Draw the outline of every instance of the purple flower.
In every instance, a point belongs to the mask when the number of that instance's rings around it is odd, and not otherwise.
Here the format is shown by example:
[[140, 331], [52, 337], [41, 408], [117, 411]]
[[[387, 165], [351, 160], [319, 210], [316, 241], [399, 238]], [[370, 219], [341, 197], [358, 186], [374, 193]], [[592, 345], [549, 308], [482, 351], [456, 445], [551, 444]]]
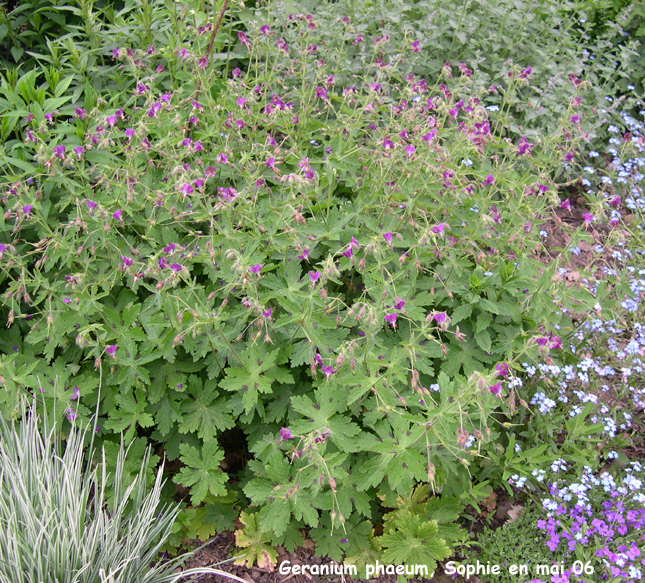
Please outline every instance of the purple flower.
[[176, 273], [182, 270], [183, 268], [183, 266], [177, 263], [173, 263], [170, 267], [173, 272]]
[[192, 194], [193, 190], [193, 186], [187, 183], [184, 183], [182, 186], [182, 191], [184, 195], [187, 195]]
[[53, 148], [53, 155], [59, 158], [64, 158], [65, 152], [65, 146], [63, 145], [58, 145]]
[[22, 210], [25, 216], [29, 217], [29, 215], [34, 206], [31, 205], [26, 205], [22, 207]]
[[403, 308], [405, 304], [405, 300], [397, 297], [395, 298], [394, 307], [395, 309], [399, 310], [403, 309]]
[[119, 210], [115, 211], [112, 216], [115, 220], [122, 220], [122, 212], [119, 208]]
[[168, 261], [166, 257], [160, 257], [158, 260], [158, 265], [159, 269], [165, 269], [168, 265]]
[[71, 301], [71, 299], [69, 298], [64, 298], [63, 301], [65, 304], [69, 304]]
[[326, 88], [320, 86], [316, 86], [315, 93], [316, 97], [325, 100], [329, 99], [328, 98], [328, 92]]
[[163, 252], [171, 254], [177, 246], [175, 243], [170, 243], [170, 244], [163, 248], [162, 250]]
[[110, 345], [106, 347], [106, 351], [110, 356], [114, 357], [115, 354], [119, 345], [115, 344], [114, 345]]
[[484, 181], [484, 185], [494, 184], [494, 176], [492, 175], [487, 175]]
[[432, 227], [432, 232], [436, 234], [442, 234], [447, 224], [441, 223]]
[[568, 198], [560, 204], [559, 207], [563, 209], [569, 209], [570, 207], [570, 202]]
[[397, 317], [397, 314], [395, 313], [390, 313], [392, 314], [386, 314], [384, 317], [385, 321], [395, 326]]
[[290, 429], [283, 427], [280, 430], [280, 436], [281, 440], [284, 440], [293, 439]]
[[108, 116], [106, 119], [106, 121], [110, 127], [113, 127], [115, 125], [117, 121], [117, 117], [113, 115], [114, 116]]
[[127, 128], [125, 131], [125, 136], [129, 139], [131, 139], [135, 134], [135, 130], [132, 128]]
[[421, 138], [429, 144], [436, 137], [437, 133], [437, 131], [433, 129], [427, 133], [422, 136], [423, 137]]
[[570, 117], [570, 121], [573, 123], [578, 123], [580, 120], [580, 116], [577, 114], [575, 114]]
[[85, 149], [83, 146], [79, 146], [75, 148], [74, 147], [73, 151], [77, 156], [79, 160], [85, 151]]
[[321, 368], [322, 372], [326, 375], [327, 379], [333, 374], [334, 374], [338, 371], [335, 369], [333, 369], [331, 365], [327, 366], [323, 365]]
[[77, 117], [82, 120], [86, 119], [87, 115], [87, 111], [83, 108], [76, 108], [75, 111], [75, 117]]
[[121, 258], [124, 265], [126, 267], [133, 265], [133, 261], [130, 257], [124, 256], [121, 257]]
[[312, 283], [314, 283], [318, 281], [321, 275], [319, 271], [309, 271], [309, 277]]
[[270, 318], [272, 314], [272, 308], [270, 308], [267, 310], [262, 312], [263, 317], [268, 318]]
[[501, 392], [501, 382], [497, 382], [497, 383], [488, 387], [488, 390], [494, 395], [499, 395]]
[[79, 391], [80, 391], [79, 387], [74, 387], [72, 397], [71, 395], [70, 400], [74, 400], [78, 398], [79, 396]]
[[391, 243], [392, 239], [392, 232], [387, 232], [382, 234], [382, 236], [385, 238], [386, 242]]
[[257, 274], [261, 271], [262, 267], [262, 264], [256, 264], [249, 268], [249, 271], [252, 273]]
[[411, 44], [411, 50], [416, 53], [420, 52], [420, 45], [419, 41], [413, 41]]
[[433, 319], [438, 323], [440, 324], [445, 322], [447, 317], [446, 313], [444, 312], [440, 312], [433, 315]]
[[509, 368], [507, 363], [503, 362], [496, 365], [496, 369], [498, 376], [505, 378], [508, 376], [509, 372]]
[[69, 407], [65, 410], [66, 416], [66, 417], [70, 422], [76, 419], [78, 416], [71, 407]]
[[584, 213], [583, 212], [582, 217], [585, 223], [590, 223], [595, 220], [595, 218], [593, 214], [588, 213]]

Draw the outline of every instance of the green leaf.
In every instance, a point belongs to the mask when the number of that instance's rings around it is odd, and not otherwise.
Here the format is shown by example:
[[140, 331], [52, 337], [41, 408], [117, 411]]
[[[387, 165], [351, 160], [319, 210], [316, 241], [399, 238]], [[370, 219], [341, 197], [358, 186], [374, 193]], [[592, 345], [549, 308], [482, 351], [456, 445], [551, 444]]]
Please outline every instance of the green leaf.
[[199, 438], [206, 442], [211, 440], [220, 432], [231, 428], [236, 424], [233, 418], [229, 413], [229, 400], [222, 398], [216, 398], [215, 384], [208, 380], [205, 388], [201, 388], [202, 380], [193, 375], [191, 379], [191, 393], [195, 399], [184, 399], [181, 406], [181, 411], [183, 419], [179, 426], [179, 433], [197, 432]]
[[118, 432], [128, 429], [125, 439], [130, 442], [135, 433], [137, 424], [144, 428], [154, 425], [153, 416], [146, 412], [147, 403], [142, 389], [137, 389], [134, 395], [117, 395], [114, 399], [119, 408], [109, 412], [109, 420], [105, 422], [105, 428]]
[[409, 512], [402, 511], [396, 521], [396, 531], [379, 537], [379, 541], [383, 548], [383, 563], [400, 564], [427, 565], [429, 576], [436, 570], [437, 562], [450, 556], [451, 551], [444, 539], [438, 538], [438, 524], [436, 520], [424, 521], [420, 515], [414, 516]]
[[472, 312], [472, 305], [468, 304], [462, 304], [454, 310], [450, 316], [451, 318], [451, 323], [455, 324], [469, 317]]
[[[271, 539], [271, 533], [260, 527], [260, 523], [259, 514], [249, 514], [242, 512], [240, 516], [240, 522], [245, 525], [244, 529], [235, 531], [236, 546], [243, 550], [243, 557], [235, 561], [235, 565], [244, 565], [250, 567], [257, 563], [258, 566], [263, 569], [269, 568], [276, 564], [277, 560], [277, 553], [268, 543]], [[241, 554], [236, 552], [236, 555]]]
[[187, 466], [181, 468], [179, 475], [175, 480], [178, 484], [191, 488], [191, 502], [193, 506], [199, 505], [209, 493], [215, 496], [222, 496], [226, 494], [227, 475], [220, 469], [219, 464], [224, 459], [224, 454], [219, 448], [218, 443], [214, 440], [204, 444], [200, 450], [187, 444], [180, 444], [181, 455], [180, 460]]

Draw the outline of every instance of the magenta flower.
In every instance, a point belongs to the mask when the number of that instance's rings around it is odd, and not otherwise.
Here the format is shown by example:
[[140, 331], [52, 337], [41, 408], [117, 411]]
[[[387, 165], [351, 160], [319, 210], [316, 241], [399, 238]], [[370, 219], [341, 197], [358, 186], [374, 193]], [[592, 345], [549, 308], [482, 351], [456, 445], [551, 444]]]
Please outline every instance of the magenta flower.
[[70, 400], [74, 400], [78, 398], [79, 396], [79, 391], [80, 391], [79, 387], [74, 387], [72, 397], [71, 395]]
[[118, 345], [116, 344], [112, 345], [110, 345], [106, 347], [106, 351], [110, 356], [114, 357], [115, 354], [118, 348]]
[[129, 139], [131, 139], [135, 134], [135, 130], [132, 128], [127, 128], [125, 131], [125, 136]]
[[170, 244], [163, 248], [162, 251], [166, 253], [172, 253], [177, 246], [175, 243], [170, 243]]
[[422, 140], [426, 141], [429, 144], [436, 137], [437, 133], [437, 131], [433, 129], [427, 133], [422, 136]]
[[108, 116], [106, 119], [106, 121], [110, 127], [112, 127], [116, 124], [117, 120], [117, 117], [113, 115], [112, 116]]
[[403, 309], [403, 308], [405, 304], [405, 300], [401, 298], [396, 297], [395, 299], [394, 306], [395, 309], [399, 310]]
[[264, 318], [270, 318], [272, 314], [272, 308], [270, 308], [267, 310], [262, 312]]
[[411, 44], [411, 50], [416, 53], [420, 52], [420, 45], [419, 41], [413, 41]]
[[280, 436], [281, 440], [284, 440], [293, 439], [293, 437], [290, 430], [287, 428], [282, 427], [280, 430]]
[[159, 269], [165, 269], [168, 265], [168, 261], [166, 257], [160, 257], [158, 260], [158, 265]]
[[494, 176], [492, 175], [487, 175], [484, 181], [484, 185], [494, 184]]
[[610, 198], [609, 203], [610, 205], [618, 207], [621, 205], [621, 197], [617, 195], [614, 195]]
[[354, 237], [351, 237], [350, 242], [350, 247], [353, 248], [358, 249], [360, 248], [360, 244], [356, 241]]
[[244, 108], [247, 102], [245, 98], [241, 97], [237, 99], [237, 104], [240, 108]]
[[28, 217], [33, 207], [32, 205], [26, 205], [22, 207], [22, 210], [25, 216]]
[[262, 267], [262, 264], [256, 264], [249, 268], [249, 271], [252, 273], [257, 274], [261, 271]]
[[321, 365], [321, 371], [326, 375], [327, 379], [333, 374], [334, 374], [338, 371], [335, 369], [333, 369], [331, 365], [327, 366], [323, 365], [322, 367]]
[[395, 313], [390, 313], [392, 314], [386, 314], [384, 317], [385, 321], [395, 326], [397, 317], [397, 314]]
[[176, 273], [182, 270], [183, 268], [183, 266], [177, 263], [173, 263], [170, 267], [173, 272]]
[[314, 283], [318, 281], [321, 275], [319, 271], [309, 271], [309, 277], [312, 283]]
[[383, 233], [382, 235], [388, 243], [391, 243], [392, 239], [392, 232], [385, 232], [387, 233]]
[[227, 155], [223, 153], [219, 153], [217, 157], [217, 162], [223, 164], [228, 164], [228, 157]]
[[53, 155], [59, 158], [64, 158], [65, 152], [65, 146], [63, 145], [58, 145], [53, 148]]
[[76, 108], [75, 111], [75, 117], [77, 117], [82, 120], [86, 119], [87, 115], [87, 111], [83, 108]]
[[85, 149], [83, 146], [79, 146], [75, 148], [74, 147], [73, 151], [77, 156], [79, 160], [85, 151]]
[[446, 226], [443, 222], [432, 227], [432, 232], [436, 234], [440, 234], [443, 233]]
[[115, 220], [122, 220], [122, 212], [119, 208], [119, 210], [115, 211], [112, 216]]
[[63, 301], [66, 305], [67, 304], [71, 303], [71, 299], [69, 298], [64, 298]]
[[588, 224], [595, 220], [595, 218], [593, 214], [587, 213], [583, 213], [582, 216], [584, 222]]
[[66, 416], [66, 417], [70, 422], [75, 420], [78, 416], [71, 407], [69, 407], [65, 410]]
[[88, 210], [91, 214], [91, 212], [97, 205], [97, 203], [91, 200], [87, 199], [86, 198], [86, 202], [88, 209]]
[[242, 44], [248, 48], [251, 48], [251, 44], [247, 36], [244, 32], [240, 31], [238, 33], [238, 39], [241, 43]]
[[315, 94], [317, 98], [319, 98], [323, 100], [327, 100], [328, 98], [328, 92], [326, 88], [319, 86], [317, 86], [315, 90]]
[[274, 157], [270, 157], [265, 163], [265, 166], [272, 169], [275, 169], [275, 159]]
[[409, 144], [405, 147], [406, 154], [407, 152], [408, 157], [410, 157], [415, 153], [416, 149], [413, 145]]
[[193, 185], [187, 184], [189, 183], [184, 183], [182, 186], [182, 191], [184, 195], [187, 195], [192, 194], [193, 190], [194, 190], [192, 186]]
[[571, 205], [570, 206], [570, 201], [568, 198], [560, 204], [559, 207], [563, 209], [569, 209]]
[[341, 253], [344, 256], [348, 258], [351, 258], [353, 255], [353, 251], [351, 245], [347, 250]]
[[201, 69], [204, 70], [208, 65], [208, 58], [206, 57], [200, 57], [198, 60], [198, 64]]
[[573, 123], [577, 123], [580, 121], [580, 117], [579, 114], [575, 114], [570, 117], [570, 121]]
[[488, 390], [494, 395], [499, 395], [501, 392], [501, 382], [497, 382], [497, 383], [488, 387]]
[[121, 257], [123, 263], [125, 267], [129, 267], [129, 266], [133, 265], [133, 261], [130, 257], [124, 256]]
[[504, 378], [508, 377], [509, 371], [509, 367], [507, 363], [503, 362], [502, 363], [498, 363], [496, 366], [496, 371], [498, 375]]

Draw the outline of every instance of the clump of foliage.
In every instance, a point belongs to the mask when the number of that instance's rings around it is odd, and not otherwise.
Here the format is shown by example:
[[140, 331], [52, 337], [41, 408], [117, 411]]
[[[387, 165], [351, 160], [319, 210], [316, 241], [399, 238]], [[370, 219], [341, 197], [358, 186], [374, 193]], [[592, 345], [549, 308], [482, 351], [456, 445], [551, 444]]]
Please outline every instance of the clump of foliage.
[[[19, 422], [0, 419], [0, 551], [3, 560], [0, 566], [0, 579], [17, 583], [37, 581], [57, 581], [63, 583], [173, 583], [186, 575], [202, 573], [218, 574], [241, 581], [243, 580], [214, 569], [190, 569], [179, 574], [172, 573], [189, 555], [184, 555], [162, 564], [156, 562], [160, 549], [170, 534], [179, 509], [176, 504], [160, 506], [163, 467], [159, 468], [152, 489], [148, 490], [146, 471], [150, 461], [150, 450], [137, 463], [141, 465], [132, 483], [126, 486], [123, 481], [127, 451], [121, 443], [114, 473], [114, 486], [109, 501], [106, 486], [106, 464], [93, 468], [91, 462], [92, 443], [86, 431], [73, 426], [63, 442], [60, 420], [45, 419], [42, 427], [34, 405], [28, 410], [21, 399]], [[90, 451], [86, 452], [86, 442], [90, 440]]]
[[[511, 115], [532, 83], [532, 69], [511, 64], [494, 87], [464, 65], [441, 65], [436, 85], [417, 74], [425, 59], [414, 38], [367, 34], [346, 16], [325, 32], [315, 15], [288, 15], [269, 5], [238, 33], [239, 53], [213, 56], [210, 45], [217, 37], [204, 12], [195, 11], [187, 21], [169, 19], [182, 33], [166, 46], [121, 45], [112, 49], [113, 73], [123, 91], [107, 99], [74, 89], [77, 73], [52, 73], [39, 87], [36, 72], [2, 78], [5, 185], [0, 249], [3, 314], [9, 325], [0, 337], [0, 407], [5, 417], [17, 413], [20, 394], [38, 394], [48, 415], [63, 412], [70, 422], [86, 422], [98, 406], [97, 439], [114, 465], [119, 435], [142, 452], [151, 443], [179, 464], [167, 496], [183, 496], [182, 533], [206, 538], [217, 530], [233, 529], [234, 505], [245, 509], [238, 545], [258, 561], [271, 561], [271, 545], [295, 549], [307, 527], [319, 553], [360, 563], [376, 557], [393, 561], [414, 539], [415, 559], [433, 567], [463, 536], [451, 524], [463, 506], [491, 493], [481, 471], [485, 455], [507, 445], [509, 424], [523, 397], [517, 375], [522, 362], [559, 353], [573, 308], [590, 309], [595, 299], [556, 278], [556, 266], [544, 265], [541, 228], [576, 169], [567, 167], [588, 138], [584, 117], [594, 114], [580, 77], [568, 78], [567, 97], [547, 133], [524, 134]], [[225, 472], [231, 452], [221, 445], [231, 430], [244, 436], [235, 449], [248, 448], [251, 459], [237, 476]], [[372, 527], [383, 518], [386, 527], [379, 537]], [[233, 58], [247, 64], [245, 71], [231, 66]]]

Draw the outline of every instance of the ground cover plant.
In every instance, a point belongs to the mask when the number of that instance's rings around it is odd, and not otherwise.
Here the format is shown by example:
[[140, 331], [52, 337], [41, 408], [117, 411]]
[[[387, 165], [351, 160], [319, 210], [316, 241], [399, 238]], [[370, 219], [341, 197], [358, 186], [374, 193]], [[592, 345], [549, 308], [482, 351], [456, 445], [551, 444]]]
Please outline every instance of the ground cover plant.
[[[599, 259], [570, 270], [574, 249], [639, 248], [642, 142], [633, 100], [609, 99], [598, 109], [598, 74], [613, 83], [617, 71], [600, 67], [557, 75], [557, 89], [532, 116], [546, 73], [526, 64], [444, 61], [432, 71], [427, 47], [408, 31], [374, 29], [371, 12], [292, 11], [278, 2], [253, 10], [234, 3], [170, 8], [156, 1], [114, 13], [102, 4], [93, 32], [104, 48], [81, 58], [75, 47], [85, 33], [77, 28], [38, 57], [49, 66], [7, 70], [0, 91], [3, 139], [2, 308], [7, 327], [0, 337], [0, 405], [4, 417], [20, 416], [20, 398], [35, 394], [45, 413], [73, 424], [93, 422], [95, 442], [104, 448], [107, 468], [116, 468], [121, 435], [135, 458], [154, 446], [145, 474], [150, 487], [162, 455], [170, 461], [164, 499], [179, 501], [181, 510], [164, 550], [234, 528], [242, 563], [269, 568], [277, 560], [276, 545], [294, 551], [308, 536], [319, 555], [362, 566], [375, 561], [427, 565], [430, 571], [455, 552], [472, 552], [467, 532], [456, 520], [500, 487], [520, 490], [527, 465], [536, 468], [535, 484], [551, 464], [599, 469], [598, 450], [615, 451], [630, 440], [605, 428], [631, 424], [625, 397], [640, 399], [640, 388], [626, 384], [610, 406], [561, 385], [573, 371], [595, 369], [568, 347], [580, 341], [579, 314], [602, 313], [604, 322], [623, 318], [620, 335], [637, 328], [641, 302], [621, 306], [623, 292], [642, 290], [629, 265], [615, 264], [598, 279]], [[578, 399], [574, 416], [564, 406], [549, 418], [556, 383], [563, 399]], [[554, 259], [549, 232], [555, 219], [566, 243]], [[612, 148], [601, 156], [590, 147], [591, 140], [609, 136]], [[122, 467], [126, 486], [142, 472], [137, 462]], [[148, 23], [146, 42], [137, 41], [136, 24]], [[106, 478], [108, 500], [120, 484]]]

